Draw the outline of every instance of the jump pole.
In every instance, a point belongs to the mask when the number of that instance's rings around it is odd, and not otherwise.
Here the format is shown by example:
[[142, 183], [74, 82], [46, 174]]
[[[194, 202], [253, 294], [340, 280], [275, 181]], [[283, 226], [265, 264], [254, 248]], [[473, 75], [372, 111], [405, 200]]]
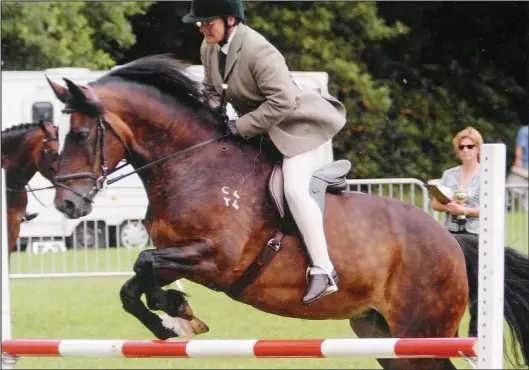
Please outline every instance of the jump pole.
[[302, 358], [327, 357], [376, 357], [380, 358], [419, 357], [451, 357], [478, 358], [478, 369], [501, 369], [503, 364], [503, 330], [504, 230], [505, 182], [504, 178], [506, 149], [504, 144], [484, 144], [481, 150], [480, 198], [482, 206], [480, 216], [480, 247], [478, 309], [478, 338], [427, 338], [345, 339], [230, 340], [139, 341], [109, 340], [11, 340], [11, 325], [7, 263], [8, 253], [5, 220], [5, 202], [2, 202], [3, 223], [2, 232], [2, 284], [3, 288], [2, 313], [2, 368], [13, 369], [16, 356], [61, 357], [173, 357], [179, 358], [214, 357]]
[[503, 369], [504, 307], [504, 276], [505, 208], [506, 204], [505, 197], [506, 145], [499, 143], [482, 145], [480, 152], [480, 216], [479, 249], [478, 306], [478, 332], [479, 346], [478, 369]]

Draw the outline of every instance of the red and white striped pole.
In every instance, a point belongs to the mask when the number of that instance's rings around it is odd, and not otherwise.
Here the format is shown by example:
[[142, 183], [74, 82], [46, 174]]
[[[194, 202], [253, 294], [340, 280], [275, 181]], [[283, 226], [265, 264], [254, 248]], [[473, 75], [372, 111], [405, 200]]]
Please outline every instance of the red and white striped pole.
[[67, 357], [98, 357], [153, 358], [206, 358], [211, 357], [254, 358], [325, 358], [342, 357], [409, 358], [452, 358], [456, 357], [473, 358], [477, 357], [476, 349], [477, 345], [477, 338], [385, 338], [383, 339], [316, 339], [256, 340], [244, 339], [162, 341], [132, 340], [29, 340], [19, 339], [2, 341], [2, 352], [10, 356]]

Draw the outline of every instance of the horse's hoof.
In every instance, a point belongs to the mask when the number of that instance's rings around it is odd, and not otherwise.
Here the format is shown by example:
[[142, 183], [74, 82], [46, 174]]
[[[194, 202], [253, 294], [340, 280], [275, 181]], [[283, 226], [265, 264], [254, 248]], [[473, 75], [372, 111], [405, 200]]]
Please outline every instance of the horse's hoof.
[[202, 321], [196, 317], [193, 317], [191, 321], [190, 322], [191, 327], [192, 327], [195, 334], [201, 334], [205, 333], [209, 331], [209, 327]]
[[162, 320], [162, 325], [167, 329], [172, 332], [171, 337], [192, 337], [197, 334], [201, 334], [209, 331], [209, 327], [199, 319], [195, 317], [190, 320], [186, 320], [181, 318], [168, 316], [169, 315], [159, 315]]

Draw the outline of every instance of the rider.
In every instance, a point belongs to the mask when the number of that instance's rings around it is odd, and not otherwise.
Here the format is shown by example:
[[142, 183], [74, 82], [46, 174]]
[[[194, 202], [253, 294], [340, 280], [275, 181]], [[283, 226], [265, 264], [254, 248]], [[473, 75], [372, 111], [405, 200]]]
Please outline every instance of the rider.
[[283, 155], [284, 194], [292, 215], [302, 235], [312, 262], [307, 272], [309, 285], [302, 302], [307, 304], [338, 290], [338, 276], [329, 256], [324, 231], [322, 214], [317, 204], [309, 195], [309, 185], [313, 172], [324, 164], [321, 157], [322, 146], [341, 130], [346, 121], [343, 106], [331, 97], [324, 98], [315, 90], [301, 90], [293, 81], [284, 58], [280, 52], [261, 35], [244, 23], [244, 10], [241, 0], [192, 0], [190, 13], [183, 17], [184, 23], [197, 23], [205, 38], [201, 46], [201, 58], [204, 69], [204, 93], [217, 107], [222, 100], [223, 84], [227, 84], [226, 99], [239, 114], [239, 118], [228, 122], [227, 126], [229, 133], [247, 139], [256, 135], [267, 133], [274, 144]]

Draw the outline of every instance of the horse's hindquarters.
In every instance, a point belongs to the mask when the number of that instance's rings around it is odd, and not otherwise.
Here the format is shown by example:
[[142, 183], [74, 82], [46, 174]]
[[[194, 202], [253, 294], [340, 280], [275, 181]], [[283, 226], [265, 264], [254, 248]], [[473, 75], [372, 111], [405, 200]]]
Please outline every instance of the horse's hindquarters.
[[340, 291], [350, 293], [342, 299], [352, 299], [376, 309], [386, 318], [394, 336], [454, 336], [467, 304], [468, 288], [464, 256], [452, 235], [421, 209], [392, 199], [347, 192], [339, 195], [328, 195], [326, 199], [325, 225], [331, 258], [340, 276]]

